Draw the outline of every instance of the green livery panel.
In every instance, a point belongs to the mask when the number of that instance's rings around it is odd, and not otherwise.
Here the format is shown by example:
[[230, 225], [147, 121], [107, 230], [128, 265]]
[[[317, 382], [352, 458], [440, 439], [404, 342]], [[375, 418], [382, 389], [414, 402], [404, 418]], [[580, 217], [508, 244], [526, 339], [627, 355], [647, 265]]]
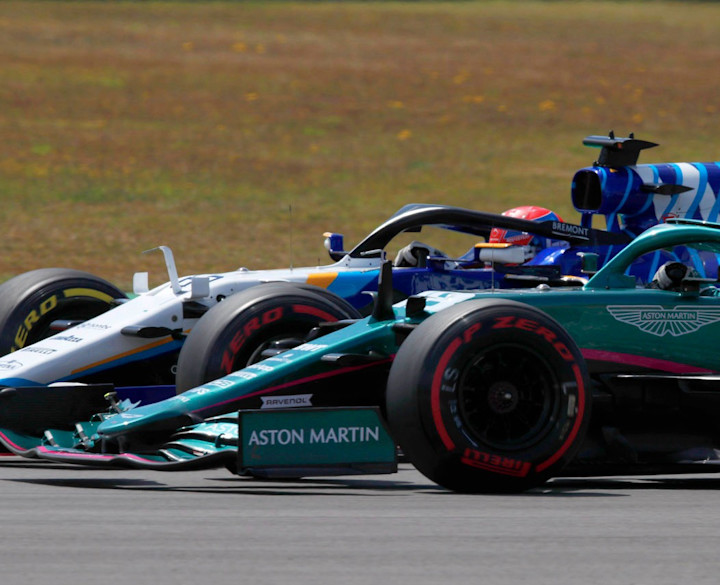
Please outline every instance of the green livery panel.
[[395, 444], [388, 432], [377, 408], [317, 408], [319, 409], [241, 410], [238, 414], [239, 434], [238, 457], [238, 469], [240, 473], [258, 476], [293, 476], [308, 474], [319, 475], [346, 473], [394, 473], [397, 469], [397, 462]]

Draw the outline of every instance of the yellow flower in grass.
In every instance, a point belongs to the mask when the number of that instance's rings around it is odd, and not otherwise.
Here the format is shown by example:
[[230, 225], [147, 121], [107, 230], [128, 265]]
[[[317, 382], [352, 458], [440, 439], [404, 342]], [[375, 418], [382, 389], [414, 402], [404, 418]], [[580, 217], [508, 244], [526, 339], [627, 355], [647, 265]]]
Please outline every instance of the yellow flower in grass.
[[30, 175], [37, 177], [44, 177], [48, 175], [48, 167], [44, 166], [36, 165], [31, 165], [28, 167]]
[[460, 85], [465, 83], [469, 78], [470, 76], [468, 72], [466, 71], [460, 71], [458, 74], [453, 77], [453, 81], [456, 85]]
[[401, 141], [404, 141], [408, 139], [412, 136], [412, 132], [408, 129], [404, 129], [397, 134], [397, 139]]
[[548, 99], [543, 101], [538, 104], [538, 108], [541, 112], [545, 112], [552, 111], [556, 109], [556, 103], [552, 100]]
[[245, 94], [245, 100], [249, 102], [255, 101], [259, 99], [259, 94], [254, 92], [250, 92]]
[[232, 49], [234, 52], [243, 53], [247, 51], [247, 46], [244, 42], [240, 41], [237, 42], [236, 42], [232, 45]]
[[192, 51], [194, 48], [194, 43], [190, 41], [189, 41], [182, 43], [182, 49], [187, 52]]

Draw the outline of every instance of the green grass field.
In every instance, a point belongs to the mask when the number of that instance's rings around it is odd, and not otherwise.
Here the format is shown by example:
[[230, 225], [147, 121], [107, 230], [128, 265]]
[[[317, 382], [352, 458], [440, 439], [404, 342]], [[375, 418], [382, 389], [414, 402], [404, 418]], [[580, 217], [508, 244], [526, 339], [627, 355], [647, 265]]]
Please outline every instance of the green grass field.
[[543, 204], [576, 221], [568, 196], [573, 170], [591, 164], [598, 152], [581, 146], [584, 135], [614, 131], [662, 143], [640, 161], [720, 160], [718, 69], [720, 61], [720, 4], [683, 2], [507, 2], [185, 2], [0, 2], [0, 227], [3, 246], [0, 279], [37, 267], [64, 266], [85, 269], [128, 287], [133, 270], [150, 270], [155, 283], [165, 280], [160, 256], [139, 254], [162, 243], [173, 247], [181, 273], [326, 263], [321, 232], [342, 230], [351, 244], [405, 202], [439, 202], [499, 212], [517, 204]]

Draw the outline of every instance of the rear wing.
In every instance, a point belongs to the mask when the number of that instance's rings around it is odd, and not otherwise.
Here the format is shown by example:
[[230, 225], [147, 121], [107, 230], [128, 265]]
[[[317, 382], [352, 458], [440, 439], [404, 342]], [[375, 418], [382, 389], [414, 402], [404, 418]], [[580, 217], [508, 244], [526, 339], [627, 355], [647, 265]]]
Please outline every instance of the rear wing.
[[657, 143], [635, 139], [632, 132], [628, 138], [616, 138], [612, 130], [608, 136], [593, 135], [586, 137], [583, 141], [584, 145], [592, 147], [601, 147], [601, 153], [594, 165], [613, 167], [636, 165], [640, 151], [646, 149], [658, 146]]

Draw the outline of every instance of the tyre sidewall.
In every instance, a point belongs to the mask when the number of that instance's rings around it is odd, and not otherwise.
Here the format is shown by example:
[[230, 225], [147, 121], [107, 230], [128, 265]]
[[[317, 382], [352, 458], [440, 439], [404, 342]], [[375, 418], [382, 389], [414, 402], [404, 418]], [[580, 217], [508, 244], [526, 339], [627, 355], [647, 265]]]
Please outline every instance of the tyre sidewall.
[[86, 272], [69, 269], [49, 268], [28, 272], [7, 281], [0, 286], [0, 354], [5, 354], [36, 342], [52, 334], [49, 330], [49, 324], [58, 319], [87, 319], [98, 315], [112, 308], [115, 299], [126, 298], [125, 294], [116, 287], [103, 279]]
[[[421, 472], [442, 483], [461, 490], [467, 485], [496, 486], [515, 485], [520, 489], [543, 481], [564, 465], [575, 452], [588, 418], [587, 376], [581, 355], [570, 337], [559, 324], [547, 315], [526, 305], [509, 301], [470, 301], [451, 308], [428, 319], [413, 332], [406, 343], [416, 336], [416, 341], [410, 346], [402, 346], [391, 371], [388, 387], [388, 405], [391, 428], [404, 429], [399, 432], [401, 445]], [[483, 441], [463, 417], [458, 388], [468, 365], [477, 355], [497, 347], [522, 348], [546, 364], [554, 379], [551, 412], [533, 440], [528, 445], [507, 447]]]
[[287, 283], [270, 283], [257, 286], [227, 298], [210, 310], [192, 330], [180, 353], [177, 374], [177, 391], [181, 392], [230, 373], [258, 360], [259, 349], [274, 338], [303, 337], [321, 322], [332, 322], [344, 319], [359, 318], [359, 313], [345, 300], [317, 287]]

